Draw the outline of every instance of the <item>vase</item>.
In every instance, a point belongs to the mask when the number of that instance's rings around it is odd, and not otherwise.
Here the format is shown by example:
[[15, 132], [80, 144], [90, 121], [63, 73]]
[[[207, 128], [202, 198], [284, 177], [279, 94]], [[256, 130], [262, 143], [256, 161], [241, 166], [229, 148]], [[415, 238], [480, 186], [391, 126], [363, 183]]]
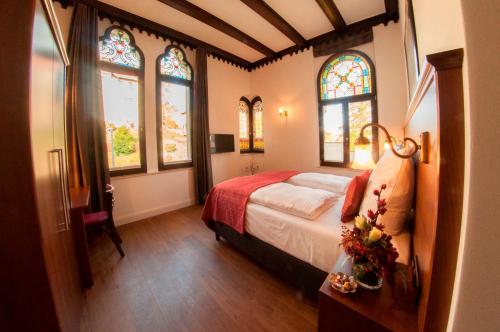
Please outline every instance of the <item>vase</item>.
[[383, 277], [381, 272], [379, 268], [365, 258], [353, 260], [352, 267], [352, 274], [359, 285], [363, 288], [370, 290], [376, 290], [381, 288], [383, 283]]

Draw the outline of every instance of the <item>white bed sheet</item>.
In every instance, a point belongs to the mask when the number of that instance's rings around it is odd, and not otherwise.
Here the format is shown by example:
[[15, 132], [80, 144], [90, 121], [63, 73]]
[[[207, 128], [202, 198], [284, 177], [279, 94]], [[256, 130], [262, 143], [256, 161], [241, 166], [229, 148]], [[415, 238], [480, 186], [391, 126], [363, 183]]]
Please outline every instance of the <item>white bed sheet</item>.
[[[341, 196], [338, 201], [315, 220], [310, 220], [295, 216], [253, 203], [247, 203], [246, 214], [245, 231], [250, 234], [271, 245], [289, 254], [326, 272], [330, 272], [343, 250], [339, 245], [341, 240], [342, 224], [352, 228], [352, 223], [341, 223], [341, 211], [345, 196]], [[400, 254], [398, 262], [409, 264], [409, 257], [410, 235], [408, 230], [393, 237], [393, 243]]]
[[341, 236], [341, 220], [340, 222], [341, 211], [345, 196], [342, 196], [338, 201], [315, 220], [309, 220], [278, 211], [258, 204], [252, 203], [247, 203], [246, 214], [245, 231], [265, 242], [328, 273], [334, 265], [338, 256], [342, 250], [339, 245]]

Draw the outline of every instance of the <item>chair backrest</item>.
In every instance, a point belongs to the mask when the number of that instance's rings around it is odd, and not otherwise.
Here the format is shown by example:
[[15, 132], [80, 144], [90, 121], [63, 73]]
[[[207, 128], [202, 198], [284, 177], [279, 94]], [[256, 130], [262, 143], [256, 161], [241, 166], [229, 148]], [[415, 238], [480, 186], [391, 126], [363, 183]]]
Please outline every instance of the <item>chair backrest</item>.
[[112, 216], [112, 212], [114, 205], [114, 188], [112, 185], [108, 184], [106, 186], [105, 196], [104, 194], [105, 204], [105, 208], [109, 215], [110, 216]]

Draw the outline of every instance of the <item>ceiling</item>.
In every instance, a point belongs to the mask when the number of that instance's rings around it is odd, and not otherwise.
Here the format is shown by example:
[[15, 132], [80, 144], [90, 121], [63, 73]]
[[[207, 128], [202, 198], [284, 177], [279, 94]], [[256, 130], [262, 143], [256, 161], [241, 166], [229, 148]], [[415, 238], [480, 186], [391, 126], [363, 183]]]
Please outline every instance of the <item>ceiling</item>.
[[[250, 62], [256, 61], [269, 56], [269, 51], [278, 52], [296, 45], [291, 39], [251, 8], [242, 0], [189, 0], [189, 3], [198, 7], [242, 32], [244, 37], [236, 38], [193, 17], [164, 3], [170, 1], [148, 0], [100, 0], [102, 2], [176, 30], [224, 50]], [[333, 3], [332, 0], [317, 1], [313, 0], [259, 0], [250, 2], [263, 2], [276, 13], [303, 37], [307, 40], [335, 30], [333, 25], [318, 3]], [[348, 28], [350, 24], [388, 12], [386, 8], [387, 0], [335, 0], [334, 4]], [[248, 36], [258, 44], [262, 44], [268, 50], [267, 54], [254, 44], [248, 42]], [[175, 0], [174, 3], [183, 5], [187, 1]], [[209, 16], [204, 20], [209, 23], [214, 22]]]

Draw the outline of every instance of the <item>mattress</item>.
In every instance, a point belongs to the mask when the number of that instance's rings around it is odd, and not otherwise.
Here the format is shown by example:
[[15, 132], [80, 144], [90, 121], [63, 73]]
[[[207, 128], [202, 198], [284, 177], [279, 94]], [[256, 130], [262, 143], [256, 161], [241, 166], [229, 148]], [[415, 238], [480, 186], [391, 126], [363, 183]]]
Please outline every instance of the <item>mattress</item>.
[[339, 245], [341, 234], [341, 224], [340, 219], [342, 206], [345, 196], [342, 196], [339, 200], [315, 220], [309, 220], [272, 209], [258, 204], [252, 203], [247, 203], [246, 214], [245, 231], [250, 234], [271, 245], [289, 254], [326, 272], [330, 271], [342, 250]]
[[[254, 203], [247, 203], [246, 214], [245, 231], [255, 237], [293, 256], [326, 272], [330, 272], [343, 251], [340, 245], [342, 228], [341, 212], [345, 196], [342, 196], [339, 200], [315, 220], [310, 220], [295, 216]], [[407, 264], [409, 260], [410, 235], [407, 231], [393, 237], [393, 243], [400, 254], [398, 261]], [[352, 228], [352, 222], [343, 224]]]

